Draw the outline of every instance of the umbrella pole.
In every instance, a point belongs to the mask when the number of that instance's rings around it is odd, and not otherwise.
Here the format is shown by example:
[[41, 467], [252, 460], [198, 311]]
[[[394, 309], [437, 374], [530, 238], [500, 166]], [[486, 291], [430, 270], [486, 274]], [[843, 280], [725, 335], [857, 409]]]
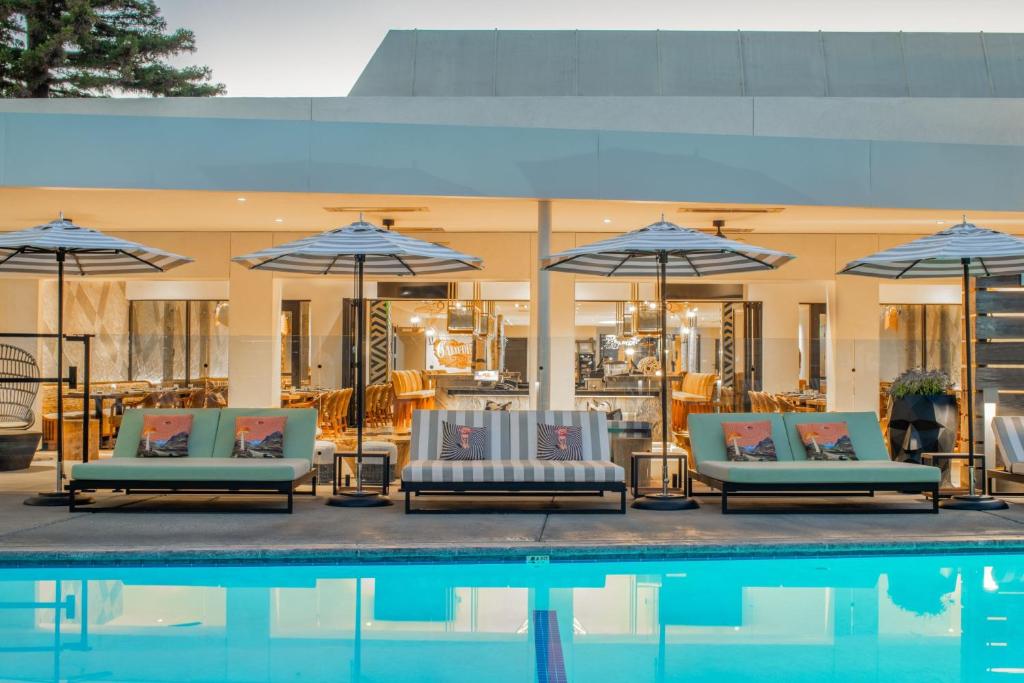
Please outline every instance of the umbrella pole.
[[969, 491], [967, 495], [955, 496], [939, 504], [943, 509], [966, 510], [986, 510], [1007, 509], [1007, 502], [989, 496], [983, 491], [979, 494], [976, 487], [974, 421], [973, 360], [970, 294], [970, 258], [962, 258], [963, 278], [963, 321], [965, 352], [966, 398], [968, 422], [967, 428], [968, 442]]
[[[356, 261], [355, 306], [355, 322], [356, 348], [354, 364], [355, 384], [354, 391], [356, 431], [357, 440], [356, 447], [356, 491], [341, 492], [327, 500], [328, 505], [340, 507], [370, 507], [391, 505], [391, 501], [378, 493], [363, 491], [362, 482], [363, 438], [365, 404], [363, 360], [365, 351], [364, 308], [364, 274], [365, 254], [359, 254], [354, 257]], [[383, 471], [382, 477], [390, 477], [390, 471]]]
[[[66, 253], [63, 248], [56, 252], [58, 271], [57, 319], [56, 356], [56, 371], [57, 407], [55, 487], [53, 491], [40, 493], [25, 500], [25, 505], [40, 506], [68, 506], [70, 495], [64, 490], [64, 418], [63, 376], [64, 306], [64, 268]], [[76, 504], [90, 502], [86, 497], [76, 498]], [[87, 420], [88, 416], [87, 407], [83, 404]]]
[[[698, 507], [696, 501], [683, 495], [669, 493], [668, 455], [670, 430], [669, 425], [669, 405], [668, 384], [669, 363], [667, 327], [667, 310], [666, 301], [668, 252], [662, 251], [658, 253], [659, 270], [658, 275], [660, 306], [661, 379], [660, 384], [662, 451], [662, 488], [660, 493], [644, 496], [635, 500], [632, 506], [639, 509], [666, 510], [686, 510]], [[680, 481], [685, 481], [686, 471], [680, 471]]]

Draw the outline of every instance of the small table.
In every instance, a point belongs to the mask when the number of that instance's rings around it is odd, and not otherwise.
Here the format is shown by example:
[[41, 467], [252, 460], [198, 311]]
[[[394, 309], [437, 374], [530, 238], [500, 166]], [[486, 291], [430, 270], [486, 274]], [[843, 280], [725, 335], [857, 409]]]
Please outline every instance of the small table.
[[[379, 485], [381, 494], [387, 496], [389, 492], [390, 482], [391, 453], [384, 451], [364, 451], [362, 455], [363, 459], [374, 458], [380, 460], [382, 467], [382, 477]], [[357, 452], [349, 450], [339, 450], [334, 453], [334, 475], [332, 483], [332, 489], [334, 496], [342, 489], [341, 482], [341, 465], [344, 458], [357, 459]], [[357, 477], [361, 476], [357, 469]], [[346, 487], [347, 489], [351, 489], [350, 485]]]
[[[99, 422], [99, 428], [102, 432], [104, 424], [104, 403], [108, 401], [113, 401], [112, 415], [123, 413], [123, 402], [124, 398], [130, 395], [128, 392], [118, 391], [105, 392], [101, 391], [99, 392], [90, 392], [89, 396], [94, 405], [93, 415]], [[80, 399], [84, 399], [85, 394], [80, 389], [64, 393], [65, 398]], [[99, 433], [100, 442], [107, 441], [113, 438], [113, 434], [107, 434]]]
[[[954, 461], [968, 461], [970, 456], [966, 453], [938, 452], [921, 453], [922, 464], [939, 467], [942, 473], [942, 477], [940, 481], [940, 496], [949, 496], [969, 493], [968, 484], [958, 488], [952, 486], [951, 477], [951, 469]], [[984, 490], [985, 462], [984, 455], [976, 453], [974, 457], [975, 461], [975, 486], [977, 490]]]
[[[636, 498], [653, 491], [660, 490], [660, 487], [648, 487], [640, 488], [639, 483], [639, 463], [643, 460], [661, 460], [663, 456], [661, 452], [645, 451], [631, 453], [630, 482], [633, 497]], [[675, 460], [679, 474], [675, 476], [670, 489], [683, 492], [688, 495], [686, 476], [685, 461], [687, 454], [683, 449], [671, 449], [667, 457], [668, 461]], [[678, 477], [682, 477], [684, 481], [684, 487], [680, 490]]]

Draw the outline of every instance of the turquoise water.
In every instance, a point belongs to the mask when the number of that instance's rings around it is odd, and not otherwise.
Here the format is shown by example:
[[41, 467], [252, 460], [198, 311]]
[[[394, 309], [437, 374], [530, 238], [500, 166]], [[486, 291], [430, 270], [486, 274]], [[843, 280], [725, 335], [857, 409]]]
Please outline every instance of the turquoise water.
[[728, 683], [735, 681], [838, 682], [1024, 681], [1024, 555], [951, 556], [473, 565], [171, 567], [167, 568], [41, 568], [0, 570], [0, 681], [357, 681], [372, 682], [677, 681]]

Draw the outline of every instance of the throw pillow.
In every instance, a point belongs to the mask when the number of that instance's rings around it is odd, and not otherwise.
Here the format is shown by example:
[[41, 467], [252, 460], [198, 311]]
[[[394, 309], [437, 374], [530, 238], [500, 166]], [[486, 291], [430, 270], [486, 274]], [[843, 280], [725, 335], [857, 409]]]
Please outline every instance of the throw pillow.
[[566, 461], [579, 461], [583, 459], [582, 429], [576, 426], [537, 424], [537, 458], [543, 460]]
[[143, 417], [142, 432], [136, 455], [143, 458], [160, 457], [188, 457], [188, 448], [193, 419], [192, 414], [148, 414]]
[[771, 435], [771, 424], [769, 420], [751, 422], [723, 422], [722, 426], [726, 447], [726, 454], [729, 461], [777, 461], [776, 447]]
[[797, 429], [809, 460], [824, 460], [829, 461], [858, 460], [849, 434], [847, 422], [843, 422], [827, 422], [798, 424]]
[[287, 420], [286, 416], [237, 416], [235, 422], [235, 440], [232, 457], [239, 458], [284, 458], [284, 436]]
[[443, 421], [440, 459], [445, 460], [461, 461], [470, 460], [482, 460], [486, 459], [488, 447], [488, 427], [473, 427], [451, 423]]

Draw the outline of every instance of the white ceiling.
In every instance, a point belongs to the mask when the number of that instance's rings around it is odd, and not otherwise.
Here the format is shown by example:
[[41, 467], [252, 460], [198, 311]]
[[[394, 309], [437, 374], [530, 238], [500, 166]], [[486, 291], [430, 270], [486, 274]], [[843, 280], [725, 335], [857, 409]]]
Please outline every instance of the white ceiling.
[[[534, 232], [537, 224], [537, 201], [525, 199], [351, 195], [310, 193], [261, 193], [59, 188], [0, 188], [0, 230], [15, 230], [46, 222], [62, 212], [78, 224], [110, 231], [275, 231], [314, 232], [346, 224], [358, 218], [361, 209], [368, 220], [380, 224], [384, 218], [393, 218], [398, 229], [440, 228], [448, 232]], [[691, 227], [710, 228], [714, 219], [725, 219], [727, 228], [738, 228], [759, 233], [877, 233], [926, 234], [961, 219], [955, 212], [920, 209], [876, 209], [841, 207], [772, 206], [573, 200], [552, 200], [553, 230], [571, 232], [624, 232], [656, 221], [663, 213], [668, 220]], [[1024, 233], [1024, 213], [978, 211], [967, 217], [973, 222], [1009, 232]], [[340, 212], [328, 212], [325, 207], [348, 209]], [[421, 232], [416, 234], [429, 240], [431, 232]]]

